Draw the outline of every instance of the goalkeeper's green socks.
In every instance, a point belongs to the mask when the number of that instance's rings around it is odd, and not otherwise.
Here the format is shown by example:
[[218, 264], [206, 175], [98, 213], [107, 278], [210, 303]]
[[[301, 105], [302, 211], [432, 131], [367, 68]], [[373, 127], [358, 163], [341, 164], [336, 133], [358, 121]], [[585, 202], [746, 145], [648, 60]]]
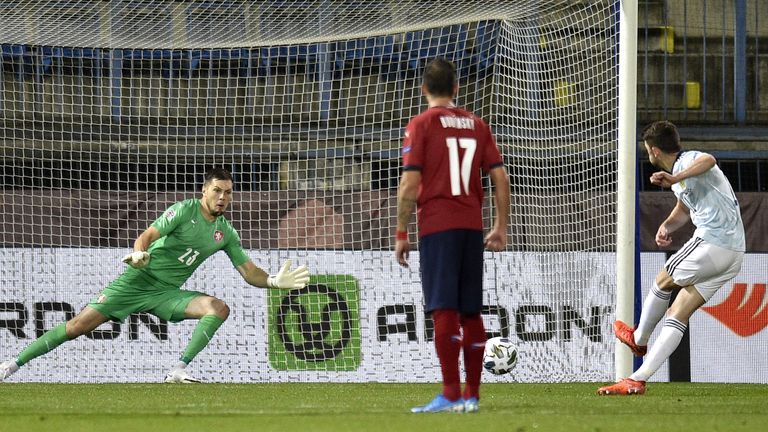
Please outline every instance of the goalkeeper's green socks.
[[195, 356], [205, 348], [213, 337], [215, 333], [222, 324], [224, 320], [214, 315], [204, 315], [199, 321], [193, 332], [189, 343], [180, 360], [188, 365], [195, 357]]
[[[22, 366], [32, 360], [51, 351], [63, 343], [70, 339], [66, 334], [66, 323], [62, 323], [45, 333], [33, 342], [18, 355], [16, 362], [18, 366]], [[186, 349], [181, 358], [182, 361], [188, 364], [209, 343], [215, 333], [224, 321], [220, 318], [214, 315], [207, 315], [201, 318], [193, 333], [190, 341]]]
[[33, 359], [43, 355], [49, 352], [70, 339], [66, 334], [66, 323], [62, 323], [48, 331], [34, 341], [20, 353], [16, 360], [17, 366], [22, 366]]

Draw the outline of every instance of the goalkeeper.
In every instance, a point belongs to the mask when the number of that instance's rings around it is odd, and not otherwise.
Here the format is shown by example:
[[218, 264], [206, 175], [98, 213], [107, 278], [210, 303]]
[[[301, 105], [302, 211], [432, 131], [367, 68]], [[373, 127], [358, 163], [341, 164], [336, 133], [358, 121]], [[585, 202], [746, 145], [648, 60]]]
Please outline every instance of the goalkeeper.
[[17, 358], [0, 364], [0, 382], [31, 360], [47, 353], [63, 343], [90, 332], [108, 320], [122, 321], [132, 313], [146, 312], [168, 321], [177, 322], [187, 319], [199, 320], [178, 363], [172, 367], [165, 378], [166, 383], [187, 383], [200, 382], [187, 374], [186, 367], [207, 345], [229, 314], [229, 307], [224, 301], [200, 292], [181, 290], [181, 286], [202, 262], [219, 250], [224, 250], [232, 263], [248, 284], [258, 287], [288, 289], [303, 288], [309, 280], [309, 271], [303, 266], [291, 271], [291, 262], [287, 260], [275, 276], [270, 276], [251, 261], [241, 246], [238, 233], [223, 215], [232, 198], [233, 184], [231, 173], [222, 168], [214, 168], [206, 174], [201, 199], [189, 199], [174, 204], [135, 240], [133, 252], [122, 258], [128, 266], [124, 272], [72, 319], [53, 328], [34, 341], [19, 354]]

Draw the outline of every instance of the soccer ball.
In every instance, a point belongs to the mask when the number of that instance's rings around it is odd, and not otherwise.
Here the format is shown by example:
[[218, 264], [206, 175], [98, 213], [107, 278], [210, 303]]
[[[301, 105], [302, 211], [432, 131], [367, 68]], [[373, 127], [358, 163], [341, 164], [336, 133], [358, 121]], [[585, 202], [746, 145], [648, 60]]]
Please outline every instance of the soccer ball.
[[510, 339], [501, 337], [495, 337], [488, 340], [485, 345], [483, 363], [485, 369], [493, 374], [498, 375], [505, 374], [511, 371], [516, 366], [518, 358], [518, 351], [516, 346]]

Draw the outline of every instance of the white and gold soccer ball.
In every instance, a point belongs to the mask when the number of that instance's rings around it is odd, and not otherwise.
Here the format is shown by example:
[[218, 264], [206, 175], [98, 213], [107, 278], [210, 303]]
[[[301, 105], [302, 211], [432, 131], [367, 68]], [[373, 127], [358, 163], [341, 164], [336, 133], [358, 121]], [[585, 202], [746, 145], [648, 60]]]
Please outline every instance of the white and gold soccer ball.
[[494, 337], [486, 341], [483, 360], [484, 368], [489, 372], [496, 375], [500, 375], [508, 373], [516, 366], [518, 359], [518, 351], [517, 347], [510, 339], [502, 337]]

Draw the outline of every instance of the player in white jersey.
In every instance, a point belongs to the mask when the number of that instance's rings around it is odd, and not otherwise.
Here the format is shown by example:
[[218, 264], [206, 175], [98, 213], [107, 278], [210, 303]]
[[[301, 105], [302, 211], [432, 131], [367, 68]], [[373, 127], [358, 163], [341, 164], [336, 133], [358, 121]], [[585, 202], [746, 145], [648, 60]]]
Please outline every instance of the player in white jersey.
[[[713, 296], [717, 290], [739, 273], [745, 250], [745, 235], [737, 199], [727, 179], [717, 165], [714, 156], [703, 152], [682, 150], [676, 126], [667, 121], [658, 121], [645, 128], [642, 138], [651, 163], [662, 171], [653, 173], [650, 179], [653, 184], [671, 189], [678, 199], [677, 204], [657, 231], [655, 241], [660, 247], [668, 246], [672, 240], [671, 234], [690, 220], [696, 227], [694, 235], [677, 253], [670, 257], [657, 276], [651, 291], [645, 299], [637, 330], [618, 320], [612, 325], [617, 338], [631, 349], [634, 354], [641, 357], [648, 353], [641, 367], [629, 377], [613, 385], [599, 388], [598, 393], [604, 395], [644, 394], [646, 382], [676, 349], [686, 330], [690, 316]], [[647, 340], [666, 311], [666, 317], [660, 335], [648, 352]], [[668, 301], [674, 289], [680, 290], [671, 306]]]

